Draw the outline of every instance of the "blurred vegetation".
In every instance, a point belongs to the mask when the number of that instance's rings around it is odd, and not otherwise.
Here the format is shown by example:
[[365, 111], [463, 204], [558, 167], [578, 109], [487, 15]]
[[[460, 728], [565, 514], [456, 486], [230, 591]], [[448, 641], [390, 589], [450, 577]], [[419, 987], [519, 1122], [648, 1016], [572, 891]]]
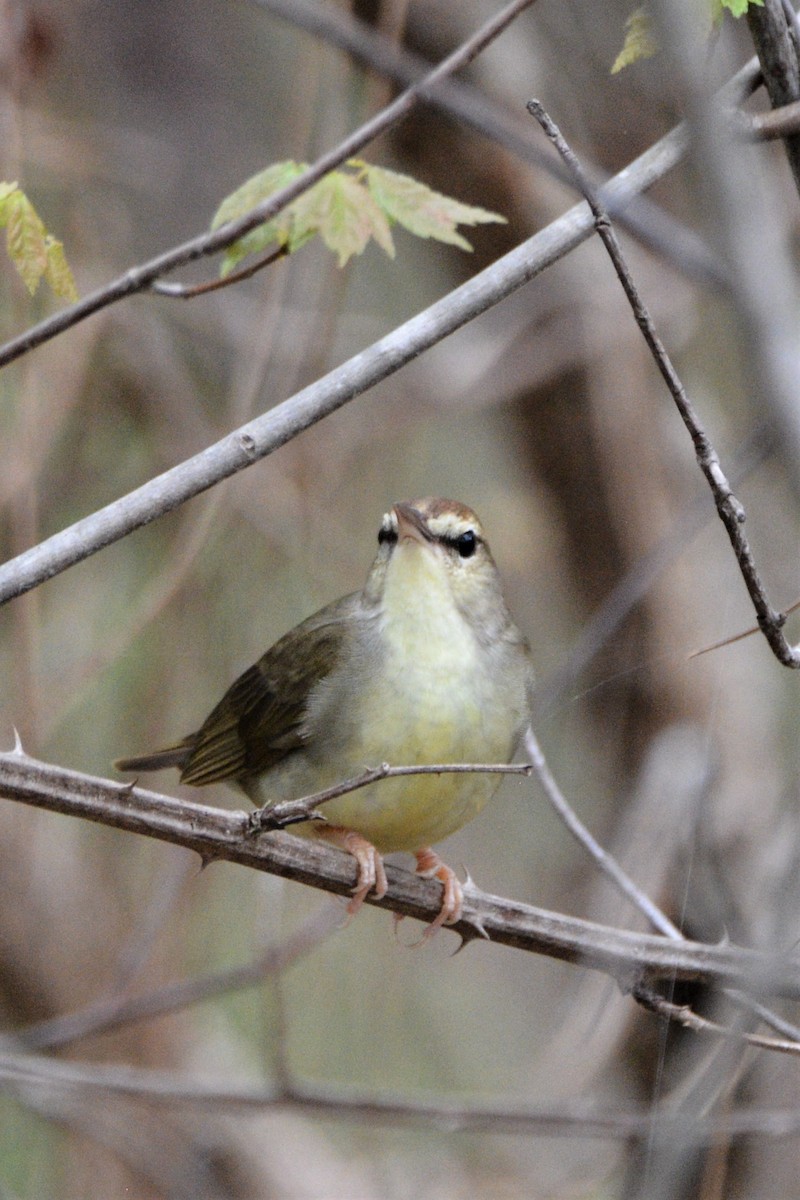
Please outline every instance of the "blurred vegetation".
[[[232, 679], [301, 617], [364, 582], [382, 512], [396, 499], [448, 494], [476, 508], [489, 535], [513, 612], [532, 643], [543, 691], [536, 728], [558, 779], [584, 820], [691, 936], [773, 946], [797, 939], [796, 679], [778, 667], [759, 638], [689, 662], [690, 651], [753, 623], [744, 588], [685, 437], [599, 246], [590, 243], [462, 332], [253, 468], [9, 605], [0, 615], [0, 729], [38, 757], [106, 776], [113, 758], [161, 744], [194, 728]], [[368, 158], [510, 220], [472, 233], [474, 256], [397, 232], [394, 263], [373, 246], [341, 272], [316, 244], [241, 285], [185, 303], [153, 295], [114, 306], [3, 371], [0, 381], [2, 552], [7, 558], [180, 461], [358, 351], [546, 223], [573, 200], [564, 187], [424, 107], [370, 150]], [[17, 180], [65, 245], [81, 294], [206, 227], [222, 198], [270, 161], [311, 160], [383, 103], [392, 89], [338, 53], [252, 4], [183, 0], [160, 4], [13, 0], [1, 10], [0, 178]], [[414, 951], [415, 928], [368, 909], [297, 962], [277, 981], [66, 1046], [68, 1058], [179, 1070], [230, 1083], [273, 1079], [281, 1063], [302, 1079], [422, 1094], [549, 1104], [580, 1096], [614, 1104], [646, 1102], [689, 1075], [704, 1047], [665, 1030], [608, 985], [552, 962], [474, 943], [455, 958], [449, 933]], [[21, 1197], [324, 1197], [636, 1197], [638, 1164], [619, 1143], [348, 1123], [290, 1110], [243, 1118], [155, 1108], [120, 1097], [72, 1108], [35, 1092], [0, 1107], [0, 1191]], [[0, 848], [0, 1006], [9, 1032], [96, 1000], [247, 962], [329, 901], [315, 893], [222, 864], [201, 871], [196, 859], [155, 843], [2, 802]], [[473, 65], [466, 77], [518, 113], [531, 94], [541, 95], [579, 152], [608, 171], [616, 171], [674, 123], [659, 57], [610, 76], [630, 4], [540, 2]], [[531, 781], [510, 780], [492, 807], [445, 846], [487, 891], [635, 928], [643, 926], [597, 879]], [[738, 333], [724, 299], [627, 239], [633, 271], [726, 463], [760, 428], [759, 400], [745, 392]], [[800, 596], [797, 507], [776, 445], [768, 446], [739, 485], [753, 542], [776, 607]], [[477, 0], [358, 0], [352, 12], [380, 28], [398, 26], [408, 47], [436, 60], [492, 10]], [[718, 1192], [698, 1190], [704, 1162], [664, 1196], [798, 1196], [797, 1144], [774, 1142], [740, 1150]], [[548, 688], [611, 590], [671, 538], [672, 552], [630, 614], [565, 688]], [[745, 1074], [733, 1099], [790, 1106], [800, 1099], [797, 1066], [769, 1059]], [[3, 340], [53, 308], [7, 270], [1, 272]], [[689, 171], [674, 172], [654, 197], [688, 224], [704, 222]], [[751, 53], [745, 30], [727, 23], [708, 68], [720, 82]], [[783, 220], [797, 243], [797, 201], [778, 145], [762, 153], [785, 195]], [[713, 785], [682, 810], [698, 748], [717, 766]], [[214, 262], [183, 272], [187, 282], [214, 276]]]

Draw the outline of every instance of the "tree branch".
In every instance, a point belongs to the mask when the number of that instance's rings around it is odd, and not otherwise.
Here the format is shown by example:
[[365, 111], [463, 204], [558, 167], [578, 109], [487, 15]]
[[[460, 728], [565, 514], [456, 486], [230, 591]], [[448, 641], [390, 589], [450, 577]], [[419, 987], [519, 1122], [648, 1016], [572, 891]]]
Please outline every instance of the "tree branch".
[[[219, 810], [38, 762], [18, 749], [0, 754], [0, 794], [9, 799], [176, 844], [197, 852], [205, 862], [226, 860], [343, 895], [351, 895], [358, 871], [351, 857], [324, 843], [279, 832], [248, 838], [250, 816], [242, 811]], [[465, 916], [453, 929], [466, 941], [480, 936], [495, 942], [607, 973], [625, 990], [662, 979], [695, 980], [722, 987], [735, 986], [750, 994], [800, 998], [800, 963], [785, 954], [765, 954], [732, 945], [708, 945], [619, 930], [551, 912], [485, 893], [468, 880], [465, 886]], [[441, 884], [388, 865], [389, 892], [382, 900], [369, 895], [366, 902], [430, 923], [441, 909]]]
[[[424, 77], [430, 69], [430, 63], [343, 9], [307, 0], [252, 0], [259, 8], [347, 52], [355, 61], [406, 87]], [[477, 90], [473, 85], [448, 77], [426, 90], [425, 103], [445, 114], [568, 186], [574, 184], [568, 172], [551, 156], [543, 152], [517, 112]], [[639, 195], [627, 207], [611, 208], [615, 216], [639, 241], [697, 282], [707, 285], [721, 284], [725, 269], [696, 233], [655, 203]], [[740, 86], [748, 86], [759, 74], [755, 57], [737, 77]]]
[[783, 633], [785, 614], [777, 612], [770, 605], [744, 530], [746, 516], [743, 506], [734, 494], [715, 450], [695, 409], [684, 388], [634, 282], [608, 214], [599, 195], [555, 124], [537, 100], [530, 100], [528, 107], [571, 170], [592, 211], [596, 229], [610, 257], [639, 327], [693, 442], [697, 462], [709, 485], [719, 514], [727, 533], [756, 613], [759, 626], [777, 659], [786, 667], [800, 669], [800, 648], [792, 647]]
[[218, 229], [198, 236], [127, 272], [116, 280], [30, 329], [0, 348], [0, 368], [113, 302], [147, 289], [161, 276], [179, 267], [227, 248], [247, 233], [270, 220], [295, 199], [329, 173], [408, 115], [430, 86], [473, 61], [482, 50], [499, 36], [517, 16], [536, 0], [512, 0], [502, 10], [487, 21], [467, 40], [423, 78], [409, 87], [391, 103], [320, 158], [301, 175], [240, 218], [226, 223]]
[[[583, 202], [451, 293], [292, 397], [197, 454], [7, 562], [0, 569], [0, 605], [15, 598], [136, 529], [177, 508], [182, 503], [273, 452], [296, 435], [352, 400], [523, 286], [588, 238], [594, 226]], [[686, 145], [684, 132], [680, 127], [667, 135], [612, 179], [602, 194], [618, 206], [662, 177], [680, 160]]]
[[251, 1085], [229, 1086], [159, 1070], [118, 1065], [68, 1063], [40, 1056], [8, 1053], [0, 1055], [2, 1090], [19, 1096], [24, 1102], [31, 1092], [46, 1092], [50, 1097], [114, 1095], [145, 1099], [155, 1106], [204, 1108], [231, 1115], [257, 1114], [276, 1108], [303, 1110], [330, 1118], [391, 1123], [460, 1132], [481, 1131], [494, 1133], [563, 1136], [599, 1139], [648, 1139], [656, 1127], [660, 1136], [669, 1137], [672, 1128], [679, 1132], [686, 1149], [722, 1139], [759, 1135], [775, 1138], [795, 1137], [800, 1129], [800, 1114], [797, 1109], [742, 1108], [731, 1111], [699, 1115], [687, 1132], [685, 1114], [667, 1105], [621, 1110], [612, 1104], [581, 1100], [551, 1106], [484, 1102], [470, 1106], [446, 1096], [427, 1096], [417, 1099], [384, 1092], [317, 1086], [295, 1081], [281, 1087]]

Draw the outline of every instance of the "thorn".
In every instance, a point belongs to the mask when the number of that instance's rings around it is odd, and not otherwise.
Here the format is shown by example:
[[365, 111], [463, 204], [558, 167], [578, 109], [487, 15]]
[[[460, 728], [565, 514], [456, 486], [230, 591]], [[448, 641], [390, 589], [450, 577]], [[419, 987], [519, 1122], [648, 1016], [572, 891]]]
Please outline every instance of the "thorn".
[[464, 912], [460, 924], [467, 925], [467, 930], [458, 929], [453, 930], [460, 939], [460, 943], [450, 957], [454, 957], [462, 952], [465, 947], [472, 941], [482, 939], [491, 940], [480, 916], [476, 913]]
[[139, 782], [138, 777], [130, 781], [120, 782], [114, 781], [119, 793], [123, 794], [132, 795]]
[[465, 898], [479, 899], [487, 895], [475, 882], [468, 870], [462, 866], [465, 876], [462, 888]]
[[22, 744], [20, 735], [16, 727], [13, 728], [14, 738], [14, 746], [11, 753], [23, 757], [27, 757]]

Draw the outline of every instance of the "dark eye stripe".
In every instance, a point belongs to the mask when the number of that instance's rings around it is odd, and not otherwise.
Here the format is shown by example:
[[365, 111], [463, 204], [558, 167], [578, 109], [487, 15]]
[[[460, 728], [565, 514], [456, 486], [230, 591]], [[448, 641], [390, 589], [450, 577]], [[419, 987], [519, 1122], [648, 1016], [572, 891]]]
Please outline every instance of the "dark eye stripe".
[[472, 557], [476, 550], [480, 540], [473, 530], [467, 530], [460, 535], [442, 536], [441, 541], [448, 546], [458, 552], [460, 557], [466, 559]]
[[385, 527], [381, 527], [378, 536], [378, 541], [379, 545], [386, 543], [392, 544], [397, 542], [398, 535], [395, 529]]

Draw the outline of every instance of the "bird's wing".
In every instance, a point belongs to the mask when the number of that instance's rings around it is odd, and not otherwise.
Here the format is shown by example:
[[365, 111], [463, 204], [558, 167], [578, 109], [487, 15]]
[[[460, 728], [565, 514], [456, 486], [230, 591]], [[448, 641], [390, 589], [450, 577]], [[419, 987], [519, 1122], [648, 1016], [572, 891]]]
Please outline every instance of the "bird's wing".
[[359, 597], [357, 593], [326, 607], [285, 635], [233, 684], [196, 734], [187, 739], [190, 749], [181, 773], [181, 781], [198, 786], [260, 774], [303, 745], [305, 734], [305, 719], [309, 697], [316, 684], [333, 670], [339, 659], [349, 624], [358, 607]]

